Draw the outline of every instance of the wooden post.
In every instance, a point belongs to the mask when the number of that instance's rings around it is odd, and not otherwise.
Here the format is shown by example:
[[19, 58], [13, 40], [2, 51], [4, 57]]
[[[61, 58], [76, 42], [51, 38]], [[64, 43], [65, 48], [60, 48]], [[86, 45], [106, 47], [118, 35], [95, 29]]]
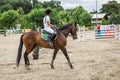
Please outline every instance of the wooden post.
[[32, 53], [33, 56], [34, 61], [35, 60], [39, 59], [39, 46], [37, 46], [34, 50], [33, 55]]
[[4, 29], [4, 37], [6, 37], [6, 31]]

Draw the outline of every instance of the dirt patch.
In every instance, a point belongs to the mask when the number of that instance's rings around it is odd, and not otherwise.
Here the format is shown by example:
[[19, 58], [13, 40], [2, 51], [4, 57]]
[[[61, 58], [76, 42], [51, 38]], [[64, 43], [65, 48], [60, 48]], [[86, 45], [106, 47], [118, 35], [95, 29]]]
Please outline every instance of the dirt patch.
[[[74, 69], [70, 69], [67, 63], [68, 62], [60, 50], [58, 53], [54, 64], [55, 68], [56, 69], [51, 69], [50, 66], [50, 64], [52, 57], [53, 50], [47, 49], [43, 49], [39, 52], [40, 56], [39, 60], [33, 60], [32, 57], [32, 52], [29, 56], [30, 61], [31, 63], [30, 68], [31, 66], [31, 70], [26, 70], [24, 66], [24, 62], [23, 57], [21, 60], [20, 67], [16, 69], [15, 68], [14, 69], [16, 60], [17, 52], [17, 47], [18, 49], [20, 35], [10, 35], [6, 37], [0, 36], [0, 80], [119, 80], [120, 78], [120, 41], [116, 41], [112, 39], [96, 40], [92, 39], [90, 40], [86, 40], [86, 42], [79, 42], [76, 40], [74, 41], [70, 36], [68, 40], [67, 50], [70, 57], [72, 63], [74, 67]], [[23, 51], [24, 53], [24, 48]]]

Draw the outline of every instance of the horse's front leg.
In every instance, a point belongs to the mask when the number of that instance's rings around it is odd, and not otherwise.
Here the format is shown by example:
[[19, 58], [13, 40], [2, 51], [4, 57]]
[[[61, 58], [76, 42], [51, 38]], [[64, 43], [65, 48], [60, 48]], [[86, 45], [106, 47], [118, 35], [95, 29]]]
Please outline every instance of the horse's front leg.
[[70, 61], [69, 57], [67, 53], [67, 51], [65, 47], [61, 48], [61, 49], [66, 58], [71, 69], [73, 69], [72, 63]]
[[53, 64], [56, 57], [57, 51], [58, 53], [59, 49], [54, 49], [53, 57], [51, 63], [51, 69], [55, 69], [54, 68]]

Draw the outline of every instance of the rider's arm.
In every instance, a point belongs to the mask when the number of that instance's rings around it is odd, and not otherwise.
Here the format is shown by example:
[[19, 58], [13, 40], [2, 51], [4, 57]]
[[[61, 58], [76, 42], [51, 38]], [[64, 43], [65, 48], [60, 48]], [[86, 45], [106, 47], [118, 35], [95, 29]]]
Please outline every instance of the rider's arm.
[[54, 27], [53, 26], [50, 22], [51, 21], [47, 21], [48, 26]]
[[46, 16], [47, 25], [51, 27], [53, 27], [53, 26], [50, 21], [50, 17], [48, 16]]

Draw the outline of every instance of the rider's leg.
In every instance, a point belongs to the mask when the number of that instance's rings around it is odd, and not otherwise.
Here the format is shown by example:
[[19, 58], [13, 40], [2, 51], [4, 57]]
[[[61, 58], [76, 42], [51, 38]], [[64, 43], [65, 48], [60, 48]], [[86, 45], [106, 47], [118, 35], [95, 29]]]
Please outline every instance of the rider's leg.
[[56, 32], [51, 28], [45, 28], [45, 30], [51, 34], [48, 41], [48, 44], [52, 45], [52, 41], [55, 39], [53, 39], [56, 34]]

